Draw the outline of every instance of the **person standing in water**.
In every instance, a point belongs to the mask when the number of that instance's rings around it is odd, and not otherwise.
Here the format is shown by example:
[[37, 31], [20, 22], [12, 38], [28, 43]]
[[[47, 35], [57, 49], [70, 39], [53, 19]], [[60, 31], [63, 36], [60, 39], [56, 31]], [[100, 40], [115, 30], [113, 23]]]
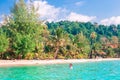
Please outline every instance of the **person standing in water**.
[[70, 70], [71, 69], [73, 69], [73, 66], [71, 62], [69, 65]]

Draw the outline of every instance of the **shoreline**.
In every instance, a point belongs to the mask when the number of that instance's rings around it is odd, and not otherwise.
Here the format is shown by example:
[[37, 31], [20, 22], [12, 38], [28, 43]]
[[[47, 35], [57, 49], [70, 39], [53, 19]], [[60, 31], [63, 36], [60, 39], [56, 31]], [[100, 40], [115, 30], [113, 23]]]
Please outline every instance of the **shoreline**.
[[16, 66], [29, 66], [32, 65], [30, 66], [35, 65], [44, 65], [57, 64], [64, 64], [77, 63], [89, 62], [93, 62], [106, 61], [119, 60], [120, 60], [120, 58], [102, 58], [100, 59], [69, 59], [67, 60], [63, 59], [49, 60], [0, 60], [0, 67], [7, 67], [11, 66], [9, 67]]

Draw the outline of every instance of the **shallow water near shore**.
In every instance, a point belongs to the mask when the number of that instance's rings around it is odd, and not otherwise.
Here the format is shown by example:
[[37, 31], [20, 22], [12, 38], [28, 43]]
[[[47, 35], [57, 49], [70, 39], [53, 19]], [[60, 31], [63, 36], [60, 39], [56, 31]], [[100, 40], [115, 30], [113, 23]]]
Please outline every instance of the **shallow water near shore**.
[[120, 60], [117, 60], [113, 61], [108, 61], [92, 62], [77, 63], [73, 63], [73, 69], [71, 69], [69, 68], [69, 64], [59, 64], [45, 65], [29, 66], [12, 67], [1, 67], [0, 70], [0, 80], [120, 80]]

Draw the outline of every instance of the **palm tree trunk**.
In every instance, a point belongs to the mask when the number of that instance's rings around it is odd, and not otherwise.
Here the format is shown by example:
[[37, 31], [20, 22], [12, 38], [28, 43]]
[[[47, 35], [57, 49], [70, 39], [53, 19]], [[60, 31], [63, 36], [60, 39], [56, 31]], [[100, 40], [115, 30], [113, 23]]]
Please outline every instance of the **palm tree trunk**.
[[54, 55], [54, 59], [58, 58], [57, 57], [58, 51], [59, 51], [59, 47], [58, 47], [55, 52]]
[[2, 59], [2, 54], [1, 52], [0, 59]]
[[92, 49], [89, 55], [89, 58], [92, 59]]
[[92, 59], [92, 55], [93, 45], [93, 40], [91, 38], [91, 45], [90, 43], [91, 47], [91, 50], [89, 54], [89, 58]]

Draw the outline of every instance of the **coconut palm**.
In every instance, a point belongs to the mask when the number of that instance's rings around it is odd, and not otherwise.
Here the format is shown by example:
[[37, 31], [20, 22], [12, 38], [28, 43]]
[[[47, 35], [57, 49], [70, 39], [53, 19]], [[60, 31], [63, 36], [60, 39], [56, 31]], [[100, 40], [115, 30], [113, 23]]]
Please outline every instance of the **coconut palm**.
[[[68, 35], [64, 31], [62, 28], [59, 27], [56, 30], [54, 30], [54, 32], [53, 32], [54, 34], [49, 36], [49, 38], [48, 41], [46, 41], [46, 48], [47, 48], [47, 51], [49, 49], [49, 51], [50, 51], [54, 53], [54, 59], [56, 59], [58, 55], [58, 53], [60, 52], [61, 48], [63, 51], [64, 47], [66, 46], [69, 39], [65, 39], [68, 38]], [[50, 47], [48, 48], [48, 47]], [[63, 49], [62, 49], [63, 48]]]
[[90, 43], [91, 47], [91, 51], [89, 55], [89, 58], [92, 58], [93, 50], [95, 41], [97, 36], [95, 32], [92, 32], [90, 35], [91, 41], [91, 45]]
[[77, 48], [81, 51], [79, 52], [83, 54], [88, 52], [86, 51], [89, 51], [89, 43], [87, 39], [83, 34], [82, 32], [77, 35], [76, 36], [76, 41], [75, 41], [77, 45]]

